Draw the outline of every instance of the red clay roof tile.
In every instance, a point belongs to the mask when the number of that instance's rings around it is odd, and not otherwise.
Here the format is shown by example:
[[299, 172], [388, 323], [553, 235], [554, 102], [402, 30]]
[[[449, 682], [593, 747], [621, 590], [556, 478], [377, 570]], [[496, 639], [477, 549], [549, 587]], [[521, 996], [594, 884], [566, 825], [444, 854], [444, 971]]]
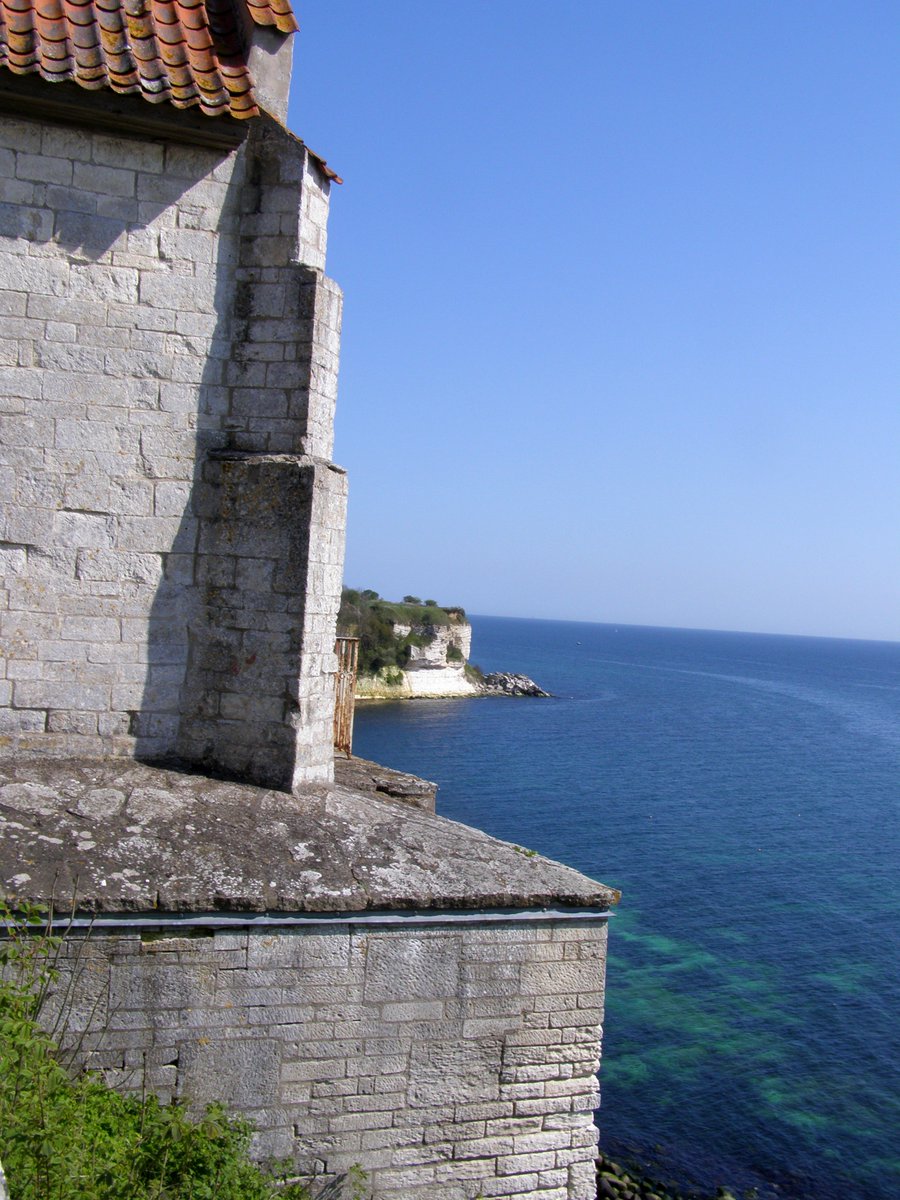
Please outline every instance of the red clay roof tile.
[[248, 7], [255, 22], [262, 25], [274, 25], [281, 31], [287, 33], [297, 31], [298, 27], [288, 0], [247, 0]]
[[253, 22], [289, 34], [298, 29], [289, 0], [0, 0], [0, 65], [18, 74], [38, 73], [47, 81], [73, 80], [88, 89], [108, 88], [121, 93], [138, 93], [153, 104], [168, 101], [180, 108], [197, 106], [209, 116], [227, 112], [240, 119], [259, 115], [247, 60], [247, 48], [236, 5], [244, 3]]

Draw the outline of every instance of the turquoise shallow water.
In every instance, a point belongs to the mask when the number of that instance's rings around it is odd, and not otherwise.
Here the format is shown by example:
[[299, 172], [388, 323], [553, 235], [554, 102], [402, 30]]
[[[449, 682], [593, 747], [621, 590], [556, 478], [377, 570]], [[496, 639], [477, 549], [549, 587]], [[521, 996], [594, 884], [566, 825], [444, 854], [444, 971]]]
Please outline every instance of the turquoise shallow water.
[[758, 1196], [816, 1200], [895, 1200], [900, 1194], [900, 911], [898, 805], [900, 798], [900, 644], [877, 643], [474, 617], [473, 658], [485, 669], [523, 670], [555, 694], [552, 700], [483, 699], [361, 706], [357, 713], [354, 752], [439, 781], [438, 811], [568, 863], [625, 893], [612, 929], [602, 1072], [601, 1144], [614, 1154], [631, 1150], [683, 1183], [758, 1189]]

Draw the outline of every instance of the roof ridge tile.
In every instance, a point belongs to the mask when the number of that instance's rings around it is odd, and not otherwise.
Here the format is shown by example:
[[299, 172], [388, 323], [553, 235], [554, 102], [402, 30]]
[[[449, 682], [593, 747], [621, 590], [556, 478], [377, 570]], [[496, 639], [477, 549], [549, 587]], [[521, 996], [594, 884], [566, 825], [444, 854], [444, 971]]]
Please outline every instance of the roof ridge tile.
[[244, 3], [251, 22], [290, 34], [298, 28], [289, 0], [0, 0], [0, 66], [19, 74], [37, 73], [48, 81], [72, 80], [89, 91], [107, 87], [118, 93], [139, 93], [152, 104], [168, 100], [178, 108], [197, 106], [208, 116], [228, 112], [239, 119], [259, 115], [248, 60], [248, 51], [236, 5]]

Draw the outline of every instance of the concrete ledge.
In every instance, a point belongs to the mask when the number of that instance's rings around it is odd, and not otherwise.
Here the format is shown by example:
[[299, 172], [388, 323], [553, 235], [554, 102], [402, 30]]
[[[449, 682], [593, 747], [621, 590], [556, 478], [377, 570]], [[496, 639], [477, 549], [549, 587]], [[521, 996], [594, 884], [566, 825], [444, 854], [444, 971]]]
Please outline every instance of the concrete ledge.
[[335, 755], [335, 782], [360, 792], [400, 801], [430, 812], [435, 812], [437, 784], [410, 774], [394, 770], [361, 758]]
[[70, 906], [87, 913], [137, 912], [348, 913], [395, 910], [514, 909], [569, 906], [606, 910], [618, 900], [617, 892], [553, 861], [405, 803], [335, 785], [312, 785], [294, 795], [125, 760], [0, 759], [0, 887], [19, 900]]

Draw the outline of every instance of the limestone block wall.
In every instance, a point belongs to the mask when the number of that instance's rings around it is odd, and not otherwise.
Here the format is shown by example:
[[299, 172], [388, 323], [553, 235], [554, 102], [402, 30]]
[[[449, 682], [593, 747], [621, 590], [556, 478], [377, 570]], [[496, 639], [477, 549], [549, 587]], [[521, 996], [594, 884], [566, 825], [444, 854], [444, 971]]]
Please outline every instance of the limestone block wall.
[[[5, 747], [56, 753], [167, 755], [177, 753], [278, 786], [329, 776], [334, 617], [339, 603], [344, 480], [330, 468], [340, 323], [341, 292], [323, 275], [329, 181], [301, 143], [265, 117], [254, 121], [244, 142], [231, 152], [3, 117], [0, 124], [0, 731]], [[243, 539], [241, 553], [228, 553], [230, 489], [222, 486], [224, 452], [232, 474], [262, 472], [281, 497], [282, 529], [258, 554]], [[265, 773], [234, 751], [236, 695], [242, 715], [268, 753]], [[248, 686], [251, 658], [275, 682], [258, 695]], [[285, 563], [280, 582], [268, 596], [276, 560]], [[301, 480], [305, 500], [288, 510]]]
[[299, 1171], [334, 1179], [358, 1162], [368, 1174], [375, 1200], [471, 1200], [475, 1197], [586, 1200], [594, 1196], [595, 1124], [606, 933], [603, 922], [554, 919], [376, 927], [342, 922], [258, 931], [206, 930], [100, 933], [68, 941], [62, 987], [71, 971], [77, 979], [67, 1039], [116, 1087], [139, 1089], [144, 1081], [164, 1098], [177, 1097], [199, 1104], [218, 1098], [250, 1116], [257, 1126], [255, 1150], [260, 1157], [292, 1157]]

